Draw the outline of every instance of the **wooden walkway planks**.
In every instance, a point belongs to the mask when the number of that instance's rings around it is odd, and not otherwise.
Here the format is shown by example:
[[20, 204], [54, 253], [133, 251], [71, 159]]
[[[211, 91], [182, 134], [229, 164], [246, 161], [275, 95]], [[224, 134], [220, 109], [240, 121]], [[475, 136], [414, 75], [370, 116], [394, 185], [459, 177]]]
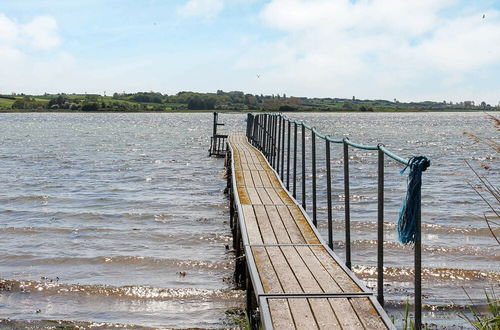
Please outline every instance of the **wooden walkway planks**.
[[334, 256], [321, 241], [297, 202], [285, 190], [275, 172], [268, 164], [263, 155], [249, 143], [244, 135], [230, 135], [228, 140], [232, 159], [231, 174], [233, 178], [233, 191], [237, 196], [241, 224], [243, 240], [247, 254], [251, 253], [251, 258], [247, 258], [250, 267], [256, 270], [255, 274], [250, 273], [253, 281], [257, 281], [263, 292], [256, 292], [264, 327], [283, 329], [295, 328], [306, 329], [384, 329], [393, 327], [385, 313], [373, 296]]

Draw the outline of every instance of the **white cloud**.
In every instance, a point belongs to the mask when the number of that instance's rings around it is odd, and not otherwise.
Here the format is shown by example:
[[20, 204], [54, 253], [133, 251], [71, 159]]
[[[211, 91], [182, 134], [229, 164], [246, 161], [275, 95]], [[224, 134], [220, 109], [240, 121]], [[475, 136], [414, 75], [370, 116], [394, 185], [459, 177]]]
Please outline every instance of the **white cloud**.
[[47, 50], [55, 48], [60, 45], [60, 39], [57, 32], [57, 22], [52, 17], [46, 16], [39, 16], [34, 19], [29, 23], [22, 26], [22, 33], [26, 36], [31, 47], [35, 49]]
[[19, 30], [19, 29], [18, 25], [3, 14], [0, 13], [0, 42], [12, 42], [16, 40], [18, 36]]
[[[463, 78], [477, 70], [492, 67], [500, 68], [500, 12], [492, 9], [487, 10], [471, 7], [456, 10], [460, 4], [458, 0], [361, 0], [354, 2], [347, 0], [272, 0], [262, 9], [261, 18], [264, 24], [282, 32], [284, 36], [274, 41], [258, 43], [243, 53], [238, 64], [239, 68], [254, 69], [267, 75], [267, 82], [260, 82], [266, 87], [283, 90], [290, 94], [304, 94], [326, 96], [347, 96], [357, 94], [361, 97], [374, 98], [422, 99], [440, 97], [461, 99], [464, 91]], [[498, 103], [500, 80], [496, 77], [498, 84], [486, 91], [479, 85], [475, 86], [477, 94], [488, 94], [494, 104]], [[474, 93], [469, 84], [468, 96]]]
[[0, 43], [4, 45], [8, 45], [12, 47], [21, 48], [28, 47], [35, 50], [50, 50], [56, 48], [60, 45], [60, 38], [58, 34], [58, 29], [56, 20], [49, 16], [37, 16], [31, 21], [25, 24], [19, 23], [0, 13]]
[[203, 18], [208, 19], [215, 17], [218, 13], [224, 9], [224, 0], [190, 0], [184, 4], [177, 9], [179, 15], [183, 17], [199, 17]]
[[63, 75], [67, 75], [68, 70], [74, 68], [72, 56], [59, 50], [60, 40], [56, 20], [49, 16], [38, 16], [26, 23], [20, 23], [0, 13], [0, 93], [7, 93], [13, 91], [24, 91], [38, 89], [44, 89], [57, 83], [57, 79]]

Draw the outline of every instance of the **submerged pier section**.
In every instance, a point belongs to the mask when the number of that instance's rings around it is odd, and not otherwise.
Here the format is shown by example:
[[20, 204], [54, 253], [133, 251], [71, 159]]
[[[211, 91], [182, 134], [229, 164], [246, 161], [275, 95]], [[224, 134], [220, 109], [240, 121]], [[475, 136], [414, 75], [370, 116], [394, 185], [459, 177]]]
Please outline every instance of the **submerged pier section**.
[[303, 209], [284, 187], [282, 183], [261, 152], [251, 145], [244, 135], [229, 135], [228, 142], [229, 148], [226, 163], [231, 204], [231, 225], [234, 239], [233, 243], [237, 256], [237, 279], [247, 287], [247, 311], [253, 327], [262, 327], [268, 329], [392, 329], [395, 328], [372, 292], [366, 288], [324, 242]]

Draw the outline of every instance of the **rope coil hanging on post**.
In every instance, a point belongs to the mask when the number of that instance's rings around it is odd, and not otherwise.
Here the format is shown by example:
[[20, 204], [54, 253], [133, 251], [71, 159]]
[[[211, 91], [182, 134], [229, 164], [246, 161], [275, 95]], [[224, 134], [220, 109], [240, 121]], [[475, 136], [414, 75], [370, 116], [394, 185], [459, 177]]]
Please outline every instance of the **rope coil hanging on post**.
[[430, 160], [423, 156], [415, 156], [410, 159], [408, 164], [399, 174], [403, 174], [409, 166], [410, 170], [408, 177], [407, 192], [402, 204], [397, 225], [398, 237], [399, 241], [404, 244], [408, 244], [415, 243], [416, 238], [416, 218], [421, 206], [421, 196], [422, 172], [426, 170], [430, 165]]

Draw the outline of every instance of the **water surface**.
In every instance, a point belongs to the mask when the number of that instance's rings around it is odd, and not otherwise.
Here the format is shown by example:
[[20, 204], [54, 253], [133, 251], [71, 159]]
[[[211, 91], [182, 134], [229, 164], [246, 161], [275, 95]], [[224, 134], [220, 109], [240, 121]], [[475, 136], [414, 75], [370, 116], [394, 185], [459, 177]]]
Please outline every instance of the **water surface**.
[[[235, 289], [230, 279], [233, 269], [233, 255], [225, 247], [231, 240], [228, 228], [228, 202], [224, 195], [223, 160], [207, 157], [212, 114], [81, 114], [30, 113], [26, 114], [1, 114], [0, 183], [0, 319], [11, 318], [10, 326], [36, 325], [49, 328], [54, 320], [67, 320], [78, 326], [127, 324], [131, 327], [184, 327], [219, 328], [229, 326], [226, 310], [244, 305], [244, 292]], [[499, 249], [485, 225], [482, 215], [486, 208], [467, 184], [474, 176], [464, 163], [464, 158], [477, 165], [480, 160], [493, 166], [486, 174], [498, 187], [497, 153], [480, 143], [475, 143], [461, 135], [465, 130], [486, 137], [499, 138], [495, 128], [482, 113], [358, 113], [354, 114], [293, 114], [293, 118], [303, 119], [320, 131], [335, 137], [349, 136], [355, 142], [374, 144], [381, 142], [403, 157], [423, 154], [432, 159], [432, 167], [424, 174], [423, 217], [424, 321], [444, 326], [465, 323], [457, 315], [469, 302], [463, 287], [476, 304], [484, 301], [483, 288], [499, 284]], [[376, 286], [376, 154], [368, 151], [350, 150], [353, 257], [354, 269], [370, 288]], [[394, 224], [405, 192], [406, 176], [398, 174], [402, 166], [389, 160], [386, 164], [386, 295], [388, 311], [398, 318], [413, 287], [412, 249], [397, 243]], [[332, 149], [335, 231], [335, 251], [344, 257], [343, 227], [342, 146], [333, 145]], [[326, 211], [324, 159], [319, 156], [319, 225], [321, 232], [326, 233]], [[224, 130], [244, 132], [245, 114], [223, 114]], [[323, 155], [323, 145], [318, 142], [318, 155]]]

